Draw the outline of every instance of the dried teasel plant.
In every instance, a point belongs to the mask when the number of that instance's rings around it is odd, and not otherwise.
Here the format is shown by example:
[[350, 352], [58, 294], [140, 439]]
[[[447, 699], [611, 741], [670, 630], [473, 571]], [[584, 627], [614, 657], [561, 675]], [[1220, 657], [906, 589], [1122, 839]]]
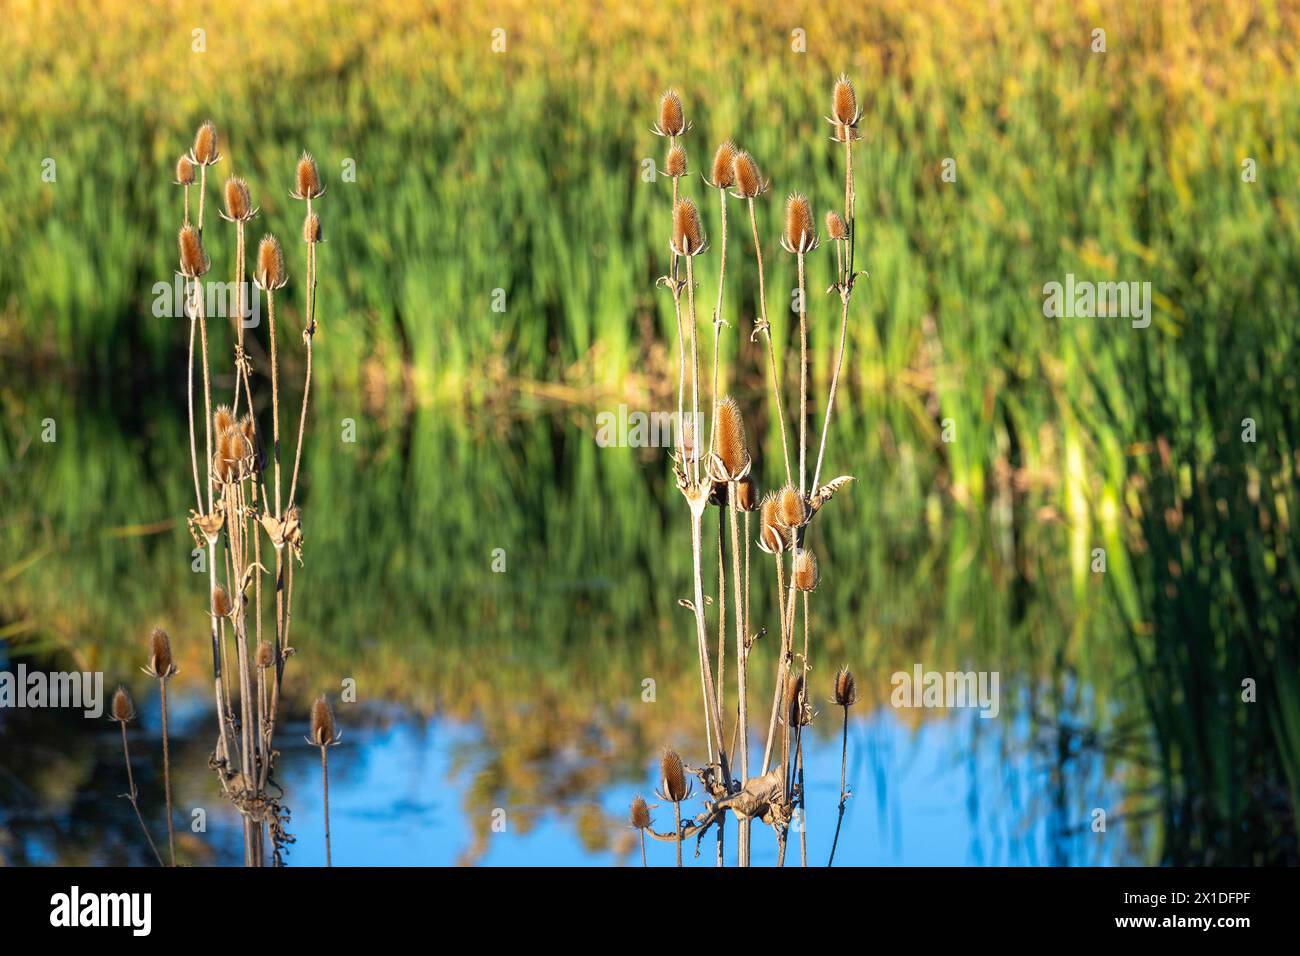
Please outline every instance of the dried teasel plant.
[[120, 796], [129, 801], [152, 853], [160, 866], [165, 865], [140, 811], [138, 801], [138, 792], [135, 784], [131, 761], [126, 725], [135, 718], [135, 708], [130, 696], [125, 687], [119, 686], [113, 696], [110, 708], [110, 719], [119, 724], [128, 781], [128, 792]]
[[[777, 240], [796, 260], [798, 275], [798, 404], [788, 417], [784, 396], [791, 391], [768, 317], [764, 262], [756, 205], [770, 190], [753, 155], [726, 139], [718, 148], [703, 183], [719, 193], [717, 244], [710, 248], [695, 197], [685, 195], [685, 148], [678, 140], [691, 130], [680, 95], [672, 91], [661, 97], [654, 132], [671, 140], [666, 168], [671, 185], [668, 270], [658, 281], [670, 292], [677, 332], [678, 435], [672, 458], [673, 477], [689, 508], [693, 593], [677, 602], [693, 614], [703, 709], [706, 763], [692, 771], [703, 785], [704, 811], [683, 825], [675, 779], [681, 756], [665, 753], [660, 769], [663, 798], [672, 801], [679, 818], [671, 836], [638, 827], [643, 833], [678, 844], [693, 834], [699, 840], [716, 825], [719, 866], [724, 862], [723, 820], [728, 809], [740, 822], [736, 862], [748, 866], [754, 819], [772, 828], [777, 840], [779, 863], [784, 862], [786, 835], [794, 813], [804, 814], [803, 728], [817, 717], [807, 700], [810, 662], [819, 647], [812, 639], [812, 599], [821, 584], [819, 566], [807, 539], [817, 514], [851, 476], [841, 476], [823, 484], [821, 478], [845, 350], [850, 297], [858, 274], [854, 267], [856, 238], [852, 148], [862, 115], [852, 83], [842, 75], [831, 88], [833, 137], [845, 150], [844, 209], [832, 209], [825, 217], [825, 235], [835, 248], [833, 292], [840, 294], [840, 332], [815, 459], [812, 447], [811, 357], [808, 287], [809, 261], [822, 244], [810, 197], [790, 191]], [[780, 461], [766, 495], [758, 493], [763, 456], [748, 443], [740, 395], [722, 396], [719, 362], [722, 330], [730, 325], [723, 315], [728, 245], [728, 197], [746, 203], [758, 280], [757, 315], [752, 316], [751, 343], [763, 338], [761, 367], [780, 440]], [[780, 642], [775, 656], [773, 698], [761, 760], [749, 759], [748, 676], [756, 640], [766, 631], [750, 618], [750, 546], [754, 543], [772, 559]], [[711, 382], [702, 387], [697, 258], [717, 253]], [[705, 519], [714, 533], [712, 513], [717, 515], [717, 594], [705, 598], [702, 569]], [[725, 667], [727, 623], [735, 624], [735, 668]], [[851, 678], [837, 680], [839, 707], [857, 695]], [[729, 745], [723, 727], [734, 714], [736, 731]], [[802, 612], [802, 653], [796, 653], [795, 632]], [[710, 653], [711, 618], [716, 618], [717, 651]], [[807, 861], [805, 827], [800, 830], [801, 861]], [[757, 512], [757, 538], [751, 541], [750, 512]], [[734, 669], [734, 702], [728, 699], [728, 679]]]
[[338, 745], [342, 737], [336, 731], [333, 713], [325, 696], [321, 695], [313, 703], [310, 716], [310, 735], [307, 742], [320, 748], [324, 801], [324, 817], [326, 860], [326, 867], [332, 866], [329, 815], [328, 752], [330, 747]]

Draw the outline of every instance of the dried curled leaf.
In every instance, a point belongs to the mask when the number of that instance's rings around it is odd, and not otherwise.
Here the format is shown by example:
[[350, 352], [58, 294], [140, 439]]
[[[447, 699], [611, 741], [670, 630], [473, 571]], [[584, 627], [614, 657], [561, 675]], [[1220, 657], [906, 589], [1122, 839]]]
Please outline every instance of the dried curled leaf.
[[836, 491], [855, 480], [854, 476], [842, 475], [819, 487], [811, 499], [810, 503], [814, 511], [818, 510], [825, 502], [829, 501]]

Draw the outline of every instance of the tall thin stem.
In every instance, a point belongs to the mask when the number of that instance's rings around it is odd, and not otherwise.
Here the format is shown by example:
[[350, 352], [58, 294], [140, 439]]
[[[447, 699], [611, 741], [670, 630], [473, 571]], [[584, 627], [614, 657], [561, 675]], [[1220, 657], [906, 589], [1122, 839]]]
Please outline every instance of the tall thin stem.
[[799, 417], [799, 486], [801, 495], [806, 496], [807, 413], [808, 345], [806, 295], [806, 273], [805, 252], [798, 252], [798, 266], [799, 318], [800, 326], [800, 394]]
[[159, 679], [161, 694], [161, 717], [164, 772], [164, 785], [167, 816], [167, 826], [171, 864], [174, 868], [176, 864], [175, 855], [174, 834], [170, 771], [167, 694], [167, 681], [165, 676]]
[[783, 405], [781, 379], [776, 359], [766, 307], [764, 264], [761, 245], [757, 228], [753, 197], [747, 199], [759, 278], [759, 309], [761, 320], [760, 327], [766, 339], [771, 375], [771, 387], [777, 411], [787, 483], [792, 484], [792, 476], [791, 463], [786, 432], [786, 415]]
[[832, 867], [847, 801], [846, 790], [847, 736], [848, 706], [843, 705], [843, 712], [842, 750], [841, 771], [841, 785], [837, 824], [829, 859], [827, 867]]
[[323, 804], [326, 854], [326, 864], [328, 868], [332, 865], [329, 811], [329, 791], [327, 758], [328, 746], [321, 746], [321, 753], [323, 788]]
[[155, 856], [160, 867], [165, 865], [140, 812], [138, 804], [138, 795], [134, 781], [127, 737], [125, 721], [119, 721], [121, 730], [125, 761], [129, 786], [129, 792], [125, 795], [131, 804], [151, 850]]

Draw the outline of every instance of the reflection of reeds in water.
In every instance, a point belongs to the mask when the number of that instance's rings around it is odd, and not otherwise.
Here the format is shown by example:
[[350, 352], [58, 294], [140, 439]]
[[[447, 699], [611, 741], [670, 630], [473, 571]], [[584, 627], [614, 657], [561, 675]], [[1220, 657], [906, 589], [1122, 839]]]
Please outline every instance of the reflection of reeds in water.
[[[718, 865], [724, 864], [723, 821], [727, 809], [739, 820], [737, 862], [748, 866], [753, 819], [772, 825], [782, 862], [787, 829], [796, 810], [803, 816], [803, 727], [814, 718], [806, 696], [812, 648], [810, 598], [820, 582], [816, 558], [806, 544], [807, 530], [816, 514], [848, 477], [819, 485], [845, 345], [849, 305], [857, 273], [853, 270], [855, 229], [852, 148], [860, 115], [852, 86], [843, 76], [833, 85], [832, 106], [833, 141], [845, 144], [844, 212], [827, 214], [828, 233], [835, 246], [836, 279], [831, 289], [841, 300], [841, 329], [823, 421], [821, 441], [809, 481], [810, 347], [808, 326], [807, 259], [820, 245], [810, 201], [798, 192], [789, 195], [780, 245], [797, 260], [799, 341], [796, 468], [792, 468], [782, 396], [785, 384], [767, 316], [763, 258], [753, 203], [768, 188], [752, 156], [728, 140], [717, 149], [707, 185], [719, 190], [718, 288], [715, 308], [707, 462], [701, 456], [702, 412], [695, 260], [709, 249], [695, 201], [679, 194], [686, 169], [684, 149], [677, 140], [690, 130], [679, 96], [671, 91], [662, 97], [656, 133], [670, 139], [666, 165], [673, 191], [669, 272], [659, 280], [671, 292], [678, 333], [679, 434], [674, 455], [675, 480], [689, 507], [694, 595], [681, 603], [693, 614], [704, 712], [706, 765], [693, 770], [704, 787], [705, 810], [683, 827], [680, 816], [681, 798], [669, 787], [669, 755], [661, 768], [665, 798], [674, 803], [676, 827], [672, 835], [657, 834], [647, 825], [639, 831], [676, 843], [679, 863], [682, 840], [695, 833], [698, 843], [710, 827], [717, 825]], [[727, 196], [747, 203], [759, 279], [759, 312], [750, 339], [765, 336], [766, 374], [781, 435], [782, 491], [759, 498], [743, 415], [737, 399], [719, 395], [719, 360], [727, 245]], [[758, 545], [774, 559], [780, 647], [773, 665], [777, 677], [762, 762], [754, 773], [750, 763], [748, 686], [751, 648], [762, 633], [750, 622], [750, 511], [760, 510]], [[705, 602], [702, 570], [703, 524], [717, 505], [718, 589], [716, 600]], [[735, 706], [727, 705], [725, 632], [729, 607], [735, 635]], [[715, 660], [709, 655], [707, 614], [715, 608], [719, 639]], [[782, 766], [768, 774], [777, 725], [781, 724]], [[803, 639], [796, 672], [794, 638], [798, 608], [801, 595]], [[806, 866], [806, 826], [801, 826], [801, 857]], [[736, 714], [732, 736], [725, 732], [728, 715]], [[847, 794], [841, 782], [841, 821]]]

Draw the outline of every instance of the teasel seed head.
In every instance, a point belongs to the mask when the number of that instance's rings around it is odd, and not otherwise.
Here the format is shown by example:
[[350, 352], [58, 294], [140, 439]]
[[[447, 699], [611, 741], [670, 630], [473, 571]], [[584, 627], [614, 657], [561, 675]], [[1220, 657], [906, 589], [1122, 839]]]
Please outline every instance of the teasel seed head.
[[690, 198], [682, 198], [674, 205], [673, 218], [672, 249], [680, 256], [696, 256], [704, 249], [704, 236], [697, 207]]
[[177, 161], [175, 172], [175, 184], [182, 186], [188, 186], [193, 184], [196, 178], [194, 168], [194, 163], [188, 155], [182, 155]]
[[682, 135], [690, 129], [690, 124], [685, 121], [684, 112], [681, 100], [675, 90], [670, 89], [663, 94], [660, 101], [659, 122], [653, 129], [658, 135], [672, 137]]
[[756, 484], [751, 476], [747, 475], [737, 483], [736, 498], [737, 509], [744, 512], [752, 512], [759, 509], [759, 497]]
[[222, 585], [218, 584], [213, 589], [211, 598], [212, 614], [220, 618], [228, 617], [232, 613], [233, 603], [229, 591]]
[[334, 717], [325, 696], [321, 695], [314, 702], [311, 710], [310, 733], [310, 742], [321, 747], [329, 746], [336, 742]]
[[812, 251], [818, 244], [811, 207], [807, 198], [801, 193], [792, 193], [787, 200], [784, 232], [782, 238], [782, 245], [788, 252], [795, 253]]
[[804, 707], [803, 695], [804, 683], [802, 674], [793, 674], [790, 678], [786, 688], [786, 692], [784, 704], [784, 713], [788, 726], [795, 727], [803, 723]]
[[684, 147], [675, 143], [669, 149], [665, 162], [665, 174], [671, 178], [675, 179], [687, 176], [687, 154]]
[[227, 180], [224, 186], [225, 218], [230, 221], [247, 221], [251, 219], [256, 211], [253, 206], [249, 189], [245, 181], [239, 177], [231, 176]]
[[832, 210], [826, 213], [825, 222], [827, 235], [830, 239], [838, 241], [847, 239], [847, 227], [841, 216], [836, 212]]
[[807, 520], [807, 509], [805, 501], [799, 491], [791, 485], [787, 484], [777, 493], [775, 513], [776, 523], [784, 528], [791, 529], [801, 527]]
[[851, 82], [845, 74], [841, 74], [833, 87], [832, 100], [832, 112], [833, 122], [839, 126], [850, 130], [856, 128], [861, 115], [857, 102], [856, 92]]
[[710, 476], [716, 481], [734, 481], [746, 476], [749, 472], [751, 465], [742, 413], [734, 398], [727, 396], [717, 405], [714, 433], [715, 446], [710, 461]]
[[150, 651], [149, 664], [145, 672], [158, 679], [168, 679], [176, 673], [176, 667], [173, 660], [169, 637], [161, 627], [155, 627], [152, 631], [150, 637]]
[[200, 165], [214, 165], [220, 158], [217, 130], [211, 120], [205, 120], [197, 130], [193, 148], [190, 155], [194, 162]]
[[256, 666], [261, 669], [265, 669], [271, 667], [274, 663], [274, 648], [269, 641], [264, 640], [258, 643], [256, 654]]
[[255, 280], [259, 288], [266, 290], [275, 290], [283, 287], [287, 282], [282, 249], [278, 239], [272, 235], [266, 235], [259, 244], [255, 275]]
[[684, 766], [680, 755], [671, 750], [665, 750], [661, 760], [661, 782], [663, 798], [675, 803], [679, 803], [688, 799], [690, 793], [688, 789]]
[[778, 494], [769, 492], [763, 496], [760, 508], [760, 530], [759, 547], [767, 553], [779, 555], [786, 549], [786, 537], [779, 519], [778, 506]]
[[314, 244], [323, 241], [321, 223], [318, 215], [314, 211], [304, 219], [303, 238], [305, 243]]
[[650, 828], [652, 823], [647, 802], [639, 795], [632, 800], [630, 811], [630, 822], [633, 829], [642, 830]]
[[763, 179], [753, 158], [747, 151], [738, 151], [733, 158], [733, 178], [736, 196], [747, 199], [754, 198], [764, 193], [769, 184]]
[[295, 188], [290, 195], [301, 200], [313, 199], [319, 197], [325, 191], [321, 183], [318, 167], [314, 159], [310, 153], [304, 151], [298, 161], [295, 173]]
[[178, 240], [181, 274], [188, 278], [195, 279], [204, 275], [210, 269], [210, 262], [202, 244], [201, 235], [195, 226], [187, 224], [180, 229], [178, 236]]
[[711, 180], [711, 184], [716, 188], [724, 189], [732, 186], [735, 182], [734, 162], [738, 152], [736, 145], [732, 140], [726, 140], [718, 146], [713, 162]]
[[111, 711], [111, 720], [124, 724], [134, 719], [135, 715], [133, 703], [125, 687], [119, 685], [112, 698]]
[[846, 665], [838, 671], [835, 678], [833, 699], [837, 705], [846, 708], [852, 706], [857, 700], [857, 693], [856, 680]]
[[806, 548], [798, 550], [794, 560], [792, 573], [794, 586], [798, 591], [811, 592], [817, 589], [819, 582], [818, 564], [814, 553]]
[[219, 435], [223, 433], [233, 425], [235, 421], [232, 411], [229, 405], [222, 404], [217, 406], [213, 413], [213, 429], [215, 433]]

